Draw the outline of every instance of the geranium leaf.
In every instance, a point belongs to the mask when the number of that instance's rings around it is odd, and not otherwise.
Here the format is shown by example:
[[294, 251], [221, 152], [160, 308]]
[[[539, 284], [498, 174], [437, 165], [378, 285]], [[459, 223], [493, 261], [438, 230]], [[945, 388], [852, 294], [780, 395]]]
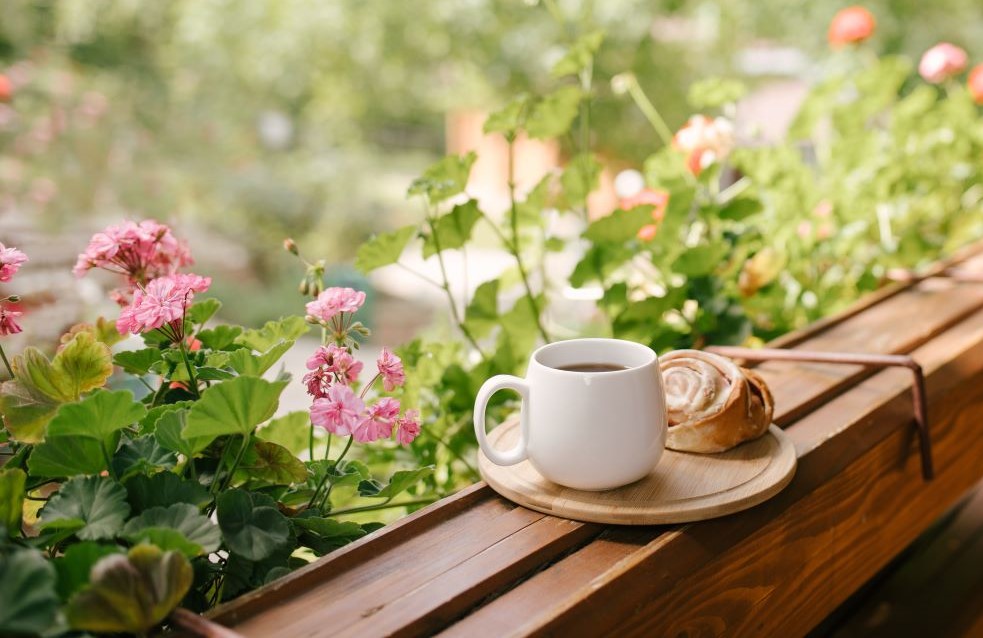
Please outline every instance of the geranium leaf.
[[24, 443], [37, 443], [43, 440], [46, 427], [61, 403], [31, 386], [25, 385], [15, 379], [0, 384], [0, 412], [5, 426], [15, 440]]
[[94, 335], [88, 332], [81, 332], [59, 350], [52, 361], [52, 367], [67, 384], [62, 389], [67, 392], [71, 400], [77, 399], [81, 394], [103, 386], [113, 371], [111, 351], [107, 345], [97, 340]]
[[288, 382], [272, 382], [258, 378], [245, 376], [220, 383], [206, 390], [188, 413], [186, 426], [182, 432], [184, 438], [215, 436], [227, 434], [247, 434], [253, 431], [255, 427], [272, 416], [278, 405], [280, 395]]
[[565, 168], [560, 178], [565, 198], [568, 206], [582, 206], [587, 197], [597, 186], [602, 167], [598, 161], [591, 153], [581, 153], [571, 159]]
[[196, 334], [196, 338], [206, 347], [215, 350], [223, 350], [234, 344], [236, 339], [242, 334], [243, 330], [240, 326], [223, 325], [225, 324], [209, 329], [201, 330]]
[[423, 255], [426, 259], [440, 251], [461, 248], [470, 238], [473, 227], [481, 216], [476, 200], [471, 199], [464, 203], [454, 206], [450, 212], [436, 219], [430, 233], [425, 236], [423, 248]]
[[595, 31], [582, 36], [573, 44], [565, 55], [553, 66], [552, 73], [554, 77], [562, 77], [568, 75], [578, 75], [589, 65], [604, 39], [604, 31]]
[[571, 85], [561, 87], [534, 103], [525, 121], [525, 128], [530, 137], [542, 139], [558, 137], [567, 132], [577, 115], [582, 93], [579, 87]]
[[133, 512], [138, 514], [148, 509], [156, 507], [165, 507], [175, 503], [186, 503], [200, 508], [211, 502], [211, 497], [206, 488], [196, 481], [184, 479], [170, 471], [163, 471], [150, 476], [142, 475], [136, 475], [126, 481], [124, 485], [127, 492], [127, 500]]
[[260, 355], [253, 354], [247, 349], [239, 349], [231, 353], [229, 359], [229, 365], [241, 375], [257, 377], [261, 376], [281, 358], [294, 344], [292, 340], [278, 342]]
[[146, 408], [134, 399], [133, 395], [129, 390], [111, 391], [98, 391], [78, 402], [62, 405], [48, 426], [48, 436], [78, 436], [92, 438], [100, 441], [104, 440], [112, 433], [138, 421], [146, 414]]
[[97, 632], [143, 634], [163, 620], [180, 602], [191, 586], [194, 577], [191, 565], [183, 555], [174, 551], [163, 552], [155, 546], [142, 544], [131, 549], [127, 555], [113, 555], [103, 558], [93, 566], [91, 584], [70, 599], [66, 612], [69, 623], [74, 629]]
[[155, 435], [158, 441], [163, 447], [181, 454], [190, 459], [203, 450], [214, 440], [216, 436], [188, 437], [182, 433], [185, 428], [189, 409], [179, 409], [166, 412], [157, 420]]
[[7, 536], [14, 536], [19, 535], [23, 510], [24, 490], [27, 476], [25, 472], [18, 468], [10, 468], [6, 469], [0, 468], [0, 540]]
[[180, 401], [173, 403], [160, 405], [149, 409], [146, 414], [140, 421], [139, 428], [142, 433], [154, 433], [158, 421], [162, 415], [168, 412], [189, 408], [195, 402], [191, 401]]
[[308, 449], [308, 442], [310, 426], [310, 416], [308, 411], [303, 410], [292, 412], [272, 420], [257, 432], [257, 438], [281, 445], [297, 455]]
[[408, 196], [424, 194], [433, 206], [464, 191], [467, 184], [471, 169], [478, 156], [473, 151], [461, 156], [447, 155], [429, 167], [420, 178], [414, 180], [408, 190]]
[[465, 311], [465, 322], [475, 338], [479, 339], [487, 335], [497, 323], [499, 317], [498, 310], [498, 303], [499, 279], [495, 278], [479, 285]]
[[197, 546], [199, 549], [189, 554], [190, 548], [186, 546], [179, 548], [189, 557], [200, 554], [215, 551], [221, 543], [221, 533], [219, 528], [200, 512], [196, 506], [185, 503], [175, 503], [166, 507], [155, 507], [145, 510], [138, 516], [128, 521], [123, 529], [122, 536], [133, 543], [150, 538], [144, 534], [145, 530], [162, 528], [176, 531], [187, 541]]
[[46, 527], [64, 520], [81, 520], [86, 524], [76, 533], [82, 540], [94, 540], [112, 538], [118, 533], [131, 510], [126, 500], [127, 493], [123, 487], [108, 477], [89, 476], [83, 477], [77, 476], [68, 480], [50, 500], [41, 512], [42, 527]]
[[99, 560], [108, 555], [122, 553], [123, 549], [118, 546], [87, 541], [70, 545], [62, 556], [55, 558], [53, 563], [57, 573], [57, 590], [61, 600], [66, 601], [77, 591], [89, 583], [91, 569]]
[[[81, 474], [97, 474], [107, 469], [102, 444], [93, 438], [78, 436], [58, 436], [38, 445], [34, 448], [28, 461], [28, 465], [31, 475], [45, 477], [69, 477]], [[118, 433], [109, 438], [108, 448], [114, 449], [118, 441]]]
[[272, 499], [242, 490], [234, 489], [222, 493], [217, 500], [218, 522], [227, 546], [234, 552], [250, 560], [256, 561], [264, 559], [289, 540], [291, 532], [289, 522], [276, 508]]
[[39, 350], [33, 347], [28, 347], [20, 354], [13, 358], [12, 365], [15, 379], [23, 386], [41, 393], [53, 401], [58, 403], [76, 400], [79, 396], [72, 392], [73, 385], [67, 377], [65, 371], [55, 368], [50, 360]]
[[[426, 466], [412, 470], [397, 471], [390, 478], [389, 482], [373, 494], [368, 490], [361, 495], [390, 499], [406, 490], [433, 473], [434, 466]], [[362, 493], [362, 486], [360, 483], [359, 488], [360, 493]]]
[[672, 264], [672, 269], [676, 272], [692, 277], [702, 276], [711, 272], [719, 266], [728, 253], [728, 245], [721, 243], [696, 246], [688, 249], [679, 256]]
[[247, 451], [242, 460], [240, 469], [253, 479], [275, 485], [286, 485], [303, 482], [308, 478], [306, 467], [290, 450], [278, 444], [256, 439]]
[[299, 533], [299, 542], [315, 551], [319, 555], [324, 555], [337, 548], [348, 544], [366, 535], [366, 531], [358, 523], [337, 521], [333, 519], [312, 516], [294, 518], [291, 521]]
[[262, 328], [246, 330], [236, 339], [236, 343], [241, 344], [260, 352], [265, 351], [282, 341], [294, 340], [307, 333], [310, 327], [301, 316], [291, 315], [275, 321], [268, 321]]
[[112, 459], [112, 465], [116, 475], [121, 480], [138, 473], [152, 474], [161, 469], [171, 469], [177, 464], [175, 453], [161, 446], [156, 437], [152, 435], [145, 435], [134, 439], [125, 441], [119, 448]]
[[378, 268], [396, 263], [399, 259], [406, 246], [419, 230], [416, 225], [409, 225], [392, 232], [376, 234], [358, 248], [354, 265], [360, 271], [366, 274]]
[[487, 134], [492, 133], [501, 133], [508, 138], [514, 137], [523, 125], [530, 99], [527, 95], [520, 95], [498, 111], [491, 113], [483, 125], [483, 132]]
[[642, 226], [653, 222], [651, 205], [641, 205], [626, 211], [617, 210], [607, 216], [592, 222], [585, 232], [584, 237], [593, 243], [623, 243], [635, 237]]
[[57, 623], [59, 600], [56, 591], [56, 570], [40, 551], [30, 549], [15, 549], [0, 560], [0, 636], [31, 636], [44, 634]]
[[187, 310], [185, 320], [193, 324], [203, 324], [218, 312], [222, 308], [222, 303], [217, 299], [211, 298], [207, 298], [192, 304]]
[[114, 364], [120, 367], [126, 372], [130, 374], [141, 375], [146, 375], [154, 364], [162, 360], [162, 351], [157, 348], [144, 348], [144, 349], [120, 352], [115, 355], [113, 359]]

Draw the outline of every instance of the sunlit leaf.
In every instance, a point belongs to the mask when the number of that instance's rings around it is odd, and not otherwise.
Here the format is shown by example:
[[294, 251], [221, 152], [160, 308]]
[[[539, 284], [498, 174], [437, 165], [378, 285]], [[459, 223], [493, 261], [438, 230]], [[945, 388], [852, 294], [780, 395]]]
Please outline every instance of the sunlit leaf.
[[126, 499], [127, 493], [124, 488], [108, 477], [89, 476], [85, 477], [77, 476], [68, 480], [48, 502], [41, 512], [41, 521], [44, 528], [61, 520], [82, 520], [86, 525], [76, 533], [82, 540], [95, 540], [114, 537], [122, 527], [124, 521], [131, 511]]
[[582, 93], [578, 86], [567, 85], [559, 88], [534, 103], [525, 121], [525, 128], [530, 138], [545, 139], [558, 137], [567, 132], [577, 115]]
[[747, 87], [743, 82], [734, 79], [717, 77], [711, 77], [696, 82], [691, 85], [688, 92], [688, 101], [694, 109], [701, 110], [718, 108], [728, 104], [735, 103], [747, 94]]
[[57, 411], [60, 401], [50, 397], [32, 386], [25, 385], [15, 379], [0, 384], [0, 412], [3, 416], [3, 423], [14, 439], [23, 443], [37, 443], [43, 440], [46, 426]]
[[214, 440], [216, 435], [208, 435], [197, 437], [189, 437], [183, 434], [186, 425], [189, 409], [180, 409], [165, 412], [157, 421], [155, 435], [158, 441], [163, 447], [183, 455], [189, 459], [205, 449]]
[[487, 335], [497, 323], [498, 317], [498, 300], [499, 280], [495, 278], [479, 285], [465, 311], [465, 323], [474, 336], [479, 339]]
[[81, 332], [59, 349], [52, 361], [52, 368], [65, 382], [62, 390], [71, 401], [77, 399], [81, 394], [103, 386], [113, 371], [111, 351], [107, 345], [97, 340], [91, 333]]
[[616, 210], [612, 213], [593, 222], [589, 225], [584, 234], [585, 238], [595, 243], [623, 243], [635, 238], [640, 228], [645, 225], [652, 223], [652, 205], [641, 205], [626, 211]]
[[272, 420], [257, 432], [257, 437], [263, 440], [278, 444], [288, 449], [295, 455], [299, 455], [308, 449], [309, 439], [309, 432], [311, 427], [309, 411], [304, 410], [298, 410]]
[[[368, 480], [359, 485], [359, 491], [361, 495], [379, 498], [390, 499], [405, 491], [433, 473], [435, 467], [431, 466], [427, 466], [411, 470], [396, 471], [391, 477], [389, 481], [386, 485], [379, 487], [377, 483], [370, 486]], [[363, 484], [365, 484], [365, 489], [363, 492]]]
[[27, 476], [25, 472], [18, 468], [0, 468], [0, 540], [5, 536], [17, 536], [20, 531], [25, 490], [24, 489]]
[[470, 238], [473, 227], [481, 216], [477, 201], [472, 199], [462, 204], [457, 205], [448, 213], [438, 218], [424, 240], [423, 251], [424, 258], [430, 257], [440, 251], [461, 248]]
[[242, 334], [243, 330], [240, 326], [234, 326], [221, 324], [209, 329], [200, 330], [195, 337], [201, 342], [204, 347], [216, 350], [223, 350], [234, 344], [237, 338]]
[[431, 204], [435, 205], [464, 191], [467, 183], [471, 168], [478, 157], [473, 151], [462, 156], [448, 155], [429, 167], [422, 176], [413, 182], [408, 190], [410, 196], [422, 194], [428, 198]]
[[222, 304], [218, 299], [208, 298], [193, 303], [187, 310], [185, 319], [193, 324], [203, 324], [218, 312], [222, 308]]
[[78, 402], [62, 405], [48, 426], [48, 436], [78, 436], [91, 438], [102, 441], [114, 432], [138, 421], [146, 414], [146, 408], [134, 399], [133, 394], [127, 390], [114, 391], [98, 391]]
[[229, 359], [229, 365], [241, 375], [258, 377], [262, 375], [280, 359], [294, 344], [293, 340], [279, 342], [261, 354], [256, 355], [245, 349], [240, 349], [231, 353]]
[[114, 364], [121, 367], [124, 371], [130, 374], [141, 375], [147, 375], [153, 365], [162, 359], [162, 351], [158, 348], [146, 348], [138, 350], [118, 352], [113, 359]]
[[594, 57], [604, 39], [604, 31], [595, 31], [582, 36], [574, 43], [563, 57], [553, 66], [552, 73], [554, 77], [561, 77], [567, 75], [577, 75], [591, 64]]
[[216, 436], [227, 434], [249, 434], [258, 425], [271, 417], [279, 404], [279, 397], [288, 382], [272, 382], [258, 378], [245, 376], [223, 382], [208, 389], [203, 393], [201, 399], [194, 404], [187, 416], [187, 423], [181, 435], [185, 438]]
[[[28, 467], [32, 476], [49, 477], [69, 477], [81, 474], [96, 474], [108, 469], [101, 441], [92, 438], [81, 436], [59, 436], [53, 437], [35, 447], [28, 461]], [[120, 435], [114, 434], [108, 440], [107, 449], [115, 449]]]
[[286, 485], [305, 481], [308, 477], [306, 467], [291, 451], [284, 447], [272, 442], [257, 440], [249, 448], [245, 454], [240, 465], [240, 470], [255, 480], [276, 485]]
[[418, 232], [417, 225], [409, 225], [391, 232], [377, 234], [358, 247], [354, 266], [360, 271], [367, 274], [378, 268], [396, 263], [407, 245]]
[[513, 138], [523, 126], [530, 100], [527, 95], [519, 95], [498, 111], [491, 113], [486, 120], [483, 126], [483, 132], [487, 134], [494, 133], [501, 133], [508, 138]]
[[310, 327], [301, 316], [291, 315], [275, 321], [267, 321], [262, 328], [246, 330], [236, 339], [236, 343], [242, 344], [259, 352], [263, 352], [283, 341], [295, 340], [309, 331]]

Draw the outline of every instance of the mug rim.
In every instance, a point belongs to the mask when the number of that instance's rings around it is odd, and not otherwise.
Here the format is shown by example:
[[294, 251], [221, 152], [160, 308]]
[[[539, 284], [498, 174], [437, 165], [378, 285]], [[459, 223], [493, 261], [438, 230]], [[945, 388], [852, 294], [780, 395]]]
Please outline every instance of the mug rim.
[[[658, 355], [650, 346], [636, 342], [622, 339], [598, 337], [590, 337], [586, 338], [577, 338], [552, 342], [541, 346], [534, 351], [530, 357], [530, 363], [555, 373], [570, 375], [603, 374], [605, 378], [634, 372], [658, 363]], [[620, 370], [597, 372], [565, 370], [547, 364], [540, 359], [542, 355], [553, 349], [558, 349], [576, 343], [582, 344], [599, 343], [617, 343], [643, 352], [647, 359], [644, 363]]]

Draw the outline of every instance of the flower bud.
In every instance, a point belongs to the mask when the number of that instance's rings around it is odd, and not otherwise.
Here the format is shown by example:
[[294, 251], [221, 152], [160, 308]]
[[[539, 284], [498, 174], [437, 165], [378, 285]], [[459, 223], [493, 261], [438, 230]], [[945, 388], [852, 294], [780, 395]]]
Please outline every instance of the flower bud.
[[283, 242], [283, 246], [284, 250], [294, 255], [299, 255], [299, 251], [297, 246], [295, 242], [292, 238], [286, 238]]
[[7, 297], [7, 301], [14, 303], [17, 303], [21, 301], [21, 297], [18, 295], [14, 294]]

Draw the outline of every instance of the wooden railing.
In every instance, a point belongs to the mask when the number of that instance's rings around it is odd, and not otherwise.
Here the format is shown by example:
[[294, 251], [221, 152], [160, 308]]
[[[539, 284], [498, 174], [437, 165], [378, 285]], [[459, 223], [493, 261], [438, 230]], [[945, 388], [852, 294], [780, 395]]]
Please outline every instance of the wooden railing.
[[[208, 617], [246, 636], [503, 636], [532, 634], [673, 636], [726, 635], [793, 636], [806, 634], [866, 582], [983, 477], [983, 284], [936, 276], [882, 290], [844, 314], [778, 340], [774, 345], [802, 350], [910, 354], [925, 370], [935, 479], [923, 482], [912, 418], [911, 372], [817, 363], [766, 362], [758, 367], [776, 395], [776, 420], [794, 440], [800, 464], [793, 482], [774, 499], [742, 513], [694, 524], [652, 527], [623, 527], [578, 523], [516, 507], [480, 483], [414, 514], [277, 581], [214, 610]], [[955, 260], [963, 271], [983, 272], [983, 257], [977, 247]]]

